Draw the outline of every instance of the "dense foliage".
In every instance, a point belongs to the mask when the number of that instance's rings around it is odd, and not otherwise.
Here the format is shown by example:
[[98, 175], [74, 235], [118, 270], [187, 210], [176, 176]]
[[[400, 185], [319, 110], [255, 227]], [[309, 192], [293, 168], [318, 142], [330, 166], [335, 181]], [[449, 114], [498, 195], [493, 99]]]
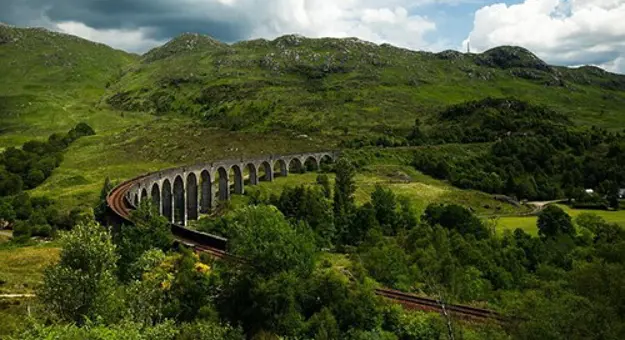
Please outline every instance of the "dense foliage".
[[593, 189], [607, 197], [610, 205], [614, 207], [618, 206], [615, 200], [619, 188], [625, 186], [625, 159], [624, 154], [625, 136], [620, 133], [611, 133], [601, 129], [574, 127], [566, 117], [545, 108], [510, 99], [486, 99], [454, 106], [440, 113], [440, 123], [426, 133], [416, 126], [411, 138], [416, 143], [423, 144], [487, 142], [482, 153], [457, 155], [440, 152], [437, 148], [425, 148], [415, 153], [413, 163], [415, 167], [434, 177], [449, 180], [459, 188], [470, 188], [493, 193], [515, 196], [519, 199], [546, 200], [567, 197], [580, 201], [592, 199], [586, 195], [584, 189]]

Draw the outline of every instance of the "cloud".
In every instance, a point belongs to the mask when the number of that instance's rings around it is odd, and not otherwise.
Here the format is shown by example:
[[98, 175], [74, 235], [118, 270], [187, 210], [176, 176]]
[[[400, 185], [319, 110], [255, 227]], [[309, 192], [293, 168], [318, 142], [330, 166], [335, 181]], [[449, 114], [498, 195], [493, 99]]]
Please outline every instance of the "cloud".
[[588, 64], [601, 66], [611, 71], [624, 72], [625, 42], [625, 2], [621, 0], [526, 0], [522, 3], [509, 6], [501, 3], [483, 7], [475, 12], [473, 29], [464, 45], [469, 41], [472, 49], [477, 52], [501, 45], [519, 45], [527, 48], [550, 63], [556, 64], [573, 65]]
[[424, 16], [411, 14], [415, 6], [446, 0], [295, 0], [106, 0], [1, 0], [4, 2], [0, 20], [17, 25], [31, 25], [36, 24], [106, 43], [118, 48], [141, 51], [184, 32], [194, 32], [208, 34], [222, 41], [229, 42], [253, 38], [274, 38], [285, 34], [296, 33], [313, 37], [343, 37], [354, 36], [379, 43], [387, 43], [415, 49], [430, 49], [437, 43], [427, 40], [426, 35], [436, 30], [436, 23]]
[[157, 40], [146, 37], [149, 35], [144, 28], [133, 30], [111, 29], [105, 29], [97, 30], [84, 25], [83, 23], [70, 21], [71, 22], [63, 22], [56, 24], [56, 30], [69, 34], [75, 35], [89, 40], [106, 44], [126, 51], [135, 52], [142, 52], [165, 43], [165, 40]]

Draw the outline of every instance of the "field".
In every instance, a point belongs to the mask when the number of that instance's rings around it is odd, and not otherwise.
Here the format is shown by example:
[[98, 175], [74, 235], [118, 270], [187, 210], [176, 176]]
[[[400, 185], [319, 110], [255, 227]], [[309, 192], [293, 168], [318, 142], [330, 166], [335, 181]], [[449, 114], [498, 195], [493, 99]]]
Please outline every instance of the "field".
[[[537, 235], [538, 230], [536, 225], [537, 221], [537, 216], [507, 216], [503, 217], [497, 218], [497, 231], [502, 232], [505, 230], [513, 230], [517, 228], [520, 228], [533, 235]], [[585, 213], [591, 213], [599, 216], [609, 223], [615, 223], [625, 228], [625, 211], [621, 210], [617, 211], [593, 210], [577, 209], [573, 209], [565, 205], [557, 205], [569, 214], [573, 219], [580, 214]]]
[[[511, 214], [523, 212], [526, 208], [517, 208], [511, 205], [493, 199], [491, 195], [475, 191], [458, 189], [442, 181], [434, 179], [419, 172], [408, 166], [394, 165], [383, 165], [379, 164], [369, 166], [364, 170], [358, 173], [355, 178], [357, 189], [355, 195], [356, 203], [361, 204], [370, 201], [370, 195], [378, 184], [389, 188], [399, 196], [404, 196], [410, 201], [416, 214], [420, 215], [430, 203], [454, 203], [473, 208], [477, 213], [483, 215], [504, 214]], [[318, 174], [314, 172], [308, 172], [304, 174], [291, 174], [286, 177], [276, 177], [273, 182], [261, 182], [259, 186], [245, 188], [249, 190], [260, 190], [262, 195], [267, 197], [272, 194], [278, 195], [285, 186], [308, 185], [314, 184]], [[328, 174], [332, 181], [332, 175]]]
[[21, 247], [14, 246], [11, 244], [6, 243], [0, 247], [0, 283], [0, 294], [26, 294], [33, 293], [34, 289], [41, 283], [43, 269], [47, 266], [53, 263], [58, 259], [59, 249], [55, 243], [45, 243], [37, 245]]

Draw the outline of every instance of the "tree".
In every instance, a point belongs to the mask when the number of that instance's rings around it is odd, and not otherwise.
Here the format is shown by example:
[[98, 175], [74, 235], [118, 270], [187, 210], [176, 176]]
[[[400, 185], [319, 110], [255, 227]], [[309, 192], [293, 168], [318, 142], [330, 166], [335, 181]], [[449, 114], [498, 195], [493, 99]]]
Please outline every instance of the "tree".
[[19, 175], [8, 172], [4, 168], [0, 166], [0, 196], [8, 196], [17, 194], [22, 191], [23, 183], [22, 179]]
[[379, 185], [377, 185], [371, 195], [371, 201], [375, 210], [376, 219], [382, 228], [383, 232], [388, 235], [395, 235], [398, 222], [397, 205], [395, 194], [390, 189], [386, 189]]
[[377, 220], [374, 207], [369, 201], [357, 209], [354, 218], [350, 224], [347, 232], [344, 236], [344, 244], [357, 245], [363, 241], [370, 230], [380, 227]]
[[355, 169], [349, 160], [342, 158], [336, 162], [335, 167], [336, 175], [334, 189], [334, 203], [333, 207], [336, 225], [340, 240], [344, 242], [344, 238], [355, 210], [354, 194], [356, 189], [354, 181]]
[[139, 208], [131, 213], [131, 219], [135, 225], [123, 225], [119, 233], [115, 238], [119, 259], [118, 263], [119, 269], [118, 276], [123, 281], [131, 280], [130, 269], [132, 264], [142, 256], [145, 251], [155, 248], [164, 251], [170, 250], [173, 241], [173, 236], [168, 221], [157, 212], [152, 206], [150, 200], [145, 200], [139, 207]]
[[250, 336], [262, 330], [293, 337], [304, 327], [299, 305], [303, 291], [302, 287], [314, 269], [315, 249], [312, 235], [306, 228], [293, 228], [278, 210], [270, 206], [249, 206], [237, 212], [233, 218], [233, 234], [229, 241], [229, 252], [238, 257], [228, 261], [223, 269], [223, 293], [220, 297], [219, 305], [223, 314], [227, 316], [233, 324], [240, 323]]
[[433, 227], [438, 224], [447, 229], [452, 229], [457, 230], [460, 234], [465, 235], [471, 234], [479, 239], [488, 237], [488, 230], [480, 220], [467, 209], [461, 206], [454, 204], [445, 205], [443, 204], [429, 204], [421, 218]]
[[330, 199], [332, 194], [329, 179], [327, 175], [325, 174], [319, 174], [316, 179], [316, 183], [322, 187], [324, 195], [326, 198]]
[[575, 236], [575, 229], [570, 216], [560, 208], [554, 205], [550, 205], [543, 210], [543, 211], [539, 213], [537, 222], [538, 232], [542, 238], [553, 238], [562, 234], [571, 236]]
[[59, 263], [47, 269], [44, 275], [44, 283], [38, 295], [49, 310], [64, 320], [81, 324], [87, 320], [110, 319], [116, 314], [114, 294], [116, 287], [116, 282], [114, 274], [117, 257], [110, 233], [95, 222], [77, 225], [72, 231], [62, 234], [61, 241], [62, 248]]
[[253, 264], [249, 269], [257, 275], [270, 276], [276, 273], [292, 270], [303, 274], [310, 273], [314, 265], [314, 243], [310, 235], [303, 230], [297, 230], [291, 226], [281, 213], [275, 208], [271, 206], [250, 206], [242, 209], [233, 217], [233, 234], [228, 244], [229, 250], [232, 254], [246, 259], [244, 265]]
[[12, 205], [9, 201], [8, 199], [0, 199], [0, 230], [3, 226], [3, 222], [8, 224], [9, 223], [13, 223], [11, 222], [15, 221], [16, 215]]
[[107, 176], [103, 184], [102, 188], [100, 192], [99, 201], [97, 205], [94, 210], [94, 214], [97, 220], [102, 222], [107, 209], [107, 204], [106, 199], [108, 195], [113, 188], [114, 187], [110, 180], [111, 179]]

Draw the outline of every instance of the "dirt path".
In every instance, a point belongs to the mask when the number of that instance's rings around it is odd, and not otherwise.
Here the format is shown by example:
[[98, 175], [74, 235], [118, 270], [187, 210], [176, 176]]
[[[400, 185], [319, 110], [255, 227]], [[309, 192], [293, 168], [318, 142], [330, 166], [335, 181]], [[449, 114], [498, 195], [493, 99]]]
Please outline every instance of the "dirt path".
[[0, 235], [6, 236], [10, 238], [12, 237], [12, 232], [10, 231], [4, 230], [0, 230]]
[[5, 298], [28, 298], [35, 297], [35, 294], [0, 294], [0, 299]]

